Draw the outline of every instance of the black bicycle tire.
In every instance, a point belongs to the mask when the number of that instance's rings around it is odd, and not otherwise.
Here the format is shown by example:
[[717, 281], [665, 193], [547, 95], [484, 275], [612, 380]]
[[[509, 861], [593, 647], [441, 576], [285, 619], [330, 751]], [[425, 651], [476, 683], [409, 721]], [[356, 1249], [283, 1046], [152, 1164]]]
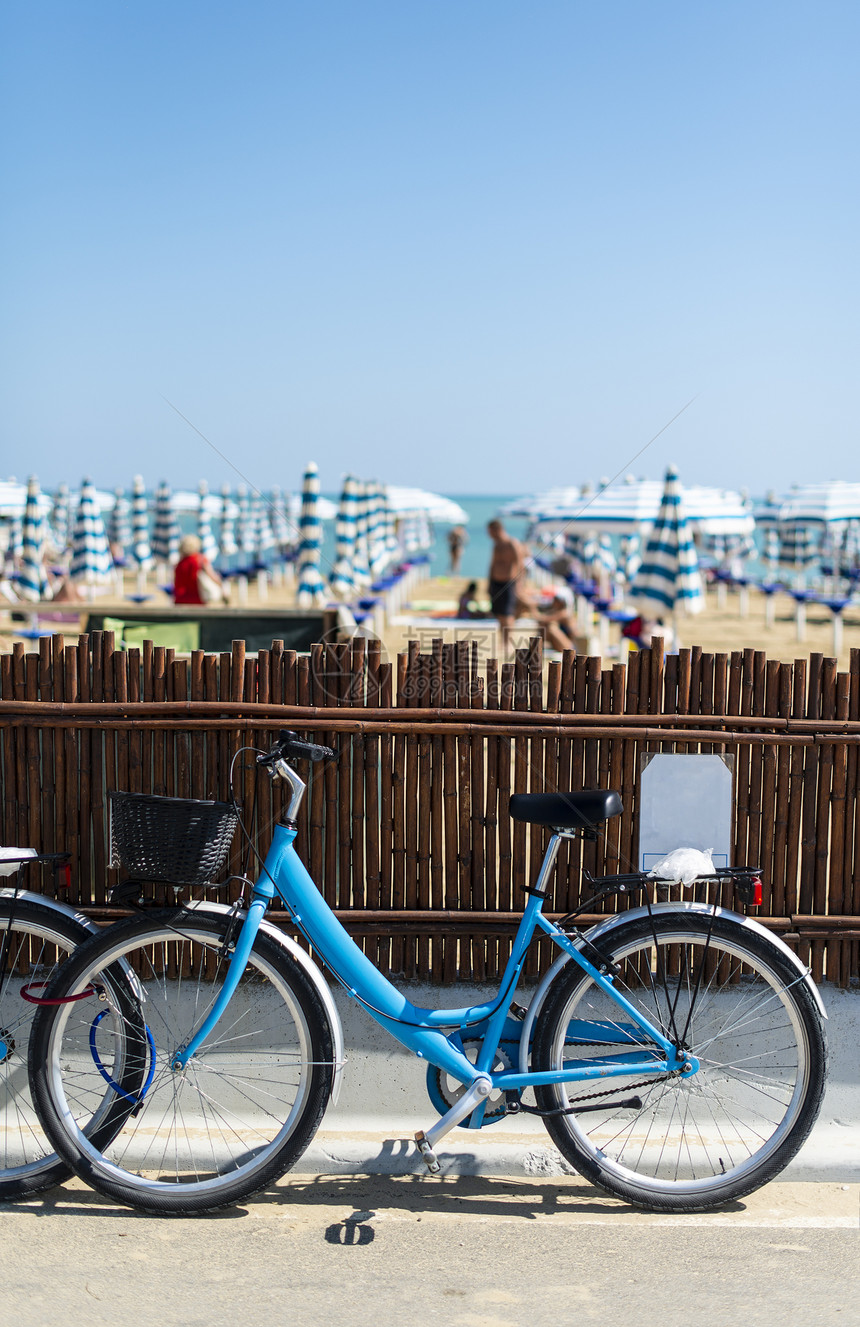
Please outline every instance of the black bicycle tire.
[[[51, 944], [61, 941], [68, 945], [70, 955], [91, 934], [85, 925], [67, 913], [30, 899], [10, 894], [0, 897], [0, 932], [6, 934], [6, 923], [11, 920], [14, 931], [35, 936]], [[70, 1169], [54, 1152], [45, 1154], [44, 1158], [18, 1166], [5, 1168], [0, 1163], [0, 1200], [7, 1201], [30, 1196], [60, 1184], [72, 1174]], [[28, 1031], [26, 1046], [16, 1045], [15, 1052], [25, 1065], [29, 1057], [30, 1035]], [[0, 1082], [0, 1116], [6, 1111], [3, 1088]], [[23, 1006], [27, 1013], [35, 1014], [35, 1006]], [[3, 973], [3, 990], [5, 994], [8, 975]], [[2, 1076], [8, 1083], [8, 1070]], [[0, 1012], [0, 1022], [5, 1020]], [[13, 1061], [6, 1059], [4, 1065]]]
[[[228, 1179], [220, 1176], [208, 1191], [190, 1191], [188, 1184], [160, 1184], [116, 1176], [116, 1167], [102, 1157], [93, 1157], [81, 1149], [77, 1137], [68, 1130], [62, 1108], [55, 1098], [50, 1067], [54, 1030], [62, 1016], [62, 1006], [41, 1009], [34, 1023], [31, 1058], [34, 1097], [44, 1127], [61, 1157], [81, 1179], [106, 1196], [142, 1211], [160, 1215], [192, 1215], [223, 1208], [248, 1199], [281, 1177], [300, 1158], [319, 1126], [331, 1092], [334, 1052], [328, 1017], [316, 988], [300, 964], [270, 937], [259, 932], [251, 955], [277, 972], [300, 1007], [313, 1045], [308, 1095], [294, 1129], [257, 1170]], [[85, 974], [97, 972], [101, 955], [124, 947], [126, 954], [163, 938], [166, 929], [184, 936], [208, 936], [213, 945], [221, 944], [231, 919], [171, 910], [129, 919], [113, 928], [111, 938], [86, 944], [64, 968], [63, 990], [71, 990]]]
[[[666, 1212], [709, 1211], [757, 1190], [783, 1170], [805, 1142], [819, 1113], [826, 1079], [826, 1046], [818, 1006], [796, 966], [766, 937], [762, 937], [737, 920], [685, 914], [656, 914], [653, 923], [659, 938], [687, 933], [700, 943], [710, 932], [712, 946], [724, 941], [747, 951], [752, 962], [767, 968], [785, 988], [786, 997], [794, 1007], [805, 1037], [808, 1071], [794, 1121], [782, 1141], [757, 1164], [752, 1162], [743, 1179], [715, 1177], [698, 1192], [686, 1192], [680, 1182], [675, 1192], [667, 1192], [663, 1183], [653, 1179], [625, 1180], [597, 1147], [587, 1148], [578, 1141], [576, 1116], [548, 1116], [544, 1121], [550, 1137], [569, 1163], [590, 1182], [637, 1207]], [[536, 1021], [532, 1066], [545, 1070], [553, 1065], [553, 1046], [558, 1044], [561, 1020], [571, 1006], [593, 983], [573, 961], [563, 966], [552, 983]], [[652, 940], [652, 920], [645, 917], [619, 926], [598, 942], [602, 954], [613, 963], [628, 945]], [[567, 1094], [553, 1085], [536, 1088], [537, 1105], [543, 1111], [557, 1110], [569, 1100]], [[594, 1083], [570, 1084], [570, 1096], [593, 1094]], [[695, 1042], [689, 1048], [696, 1055]]]

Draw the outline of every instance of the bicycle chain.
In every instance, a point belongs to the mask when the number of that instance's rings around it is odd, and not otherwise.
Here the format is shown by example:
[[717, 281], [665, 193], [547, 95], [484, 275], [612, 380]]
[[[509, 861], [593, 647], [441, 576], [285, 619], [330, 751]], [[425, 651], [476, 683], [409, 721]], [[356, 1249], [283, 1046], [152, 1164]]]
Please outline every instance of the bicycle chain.
[[[626, 1084], [624, 1088], [614, 1089], [608, 1088], [575, 1098], [576, 1103], [580, 1103], [611, 1095], [615, 1092], [629, 1092], [641, 1087], [681, 1076], [682, 1071], [676, 1070], [658, 1077], [640, 1080], [631, 1084]], [[519, 1101], [515, 1103], [509, 1103], [507, 1113], [512, 1114], [523, 1112], [537, 1115], [542, 1117], [559, 1116], [564, 1116], [578, 1113], [579, 1104], [563, 1108], [559, 1108], [546, 1111]]]

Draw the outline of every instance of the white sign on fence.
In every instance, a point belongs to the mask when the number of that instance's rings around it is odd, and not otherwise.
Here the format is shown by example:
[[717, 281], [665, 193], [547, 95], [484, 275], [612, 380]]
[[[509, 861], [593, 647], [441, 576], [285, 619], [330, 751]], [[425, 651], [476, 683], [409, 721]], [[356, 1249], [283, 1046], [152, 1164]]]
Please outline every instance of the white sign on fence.
[[733, 782], [734, 756], [722, 755], [643, 753], [640, 763], [639, 839], [639, 865], [641, 871], [648, 871], [668, 853], [679, 847], [689, 847], [711, 852], [715, 867], [731, 865]]

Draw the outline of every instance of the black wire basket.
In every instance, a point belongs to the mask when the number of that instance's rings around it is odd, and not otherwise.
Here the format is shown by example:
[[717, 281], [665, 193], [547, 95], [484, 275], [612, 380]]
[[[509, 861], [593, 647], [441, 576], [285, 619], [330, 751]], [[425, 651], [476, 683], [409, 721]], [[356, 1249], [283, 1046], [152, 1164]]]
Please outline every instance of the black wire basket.
[[110, 816], [110, 866], [123, 869], [131, 878], [192, 886], [210, 883], [225, 861], [239, 817], [231, 804], [213, 801], [175, 798], [113, 791], [108, 793]]

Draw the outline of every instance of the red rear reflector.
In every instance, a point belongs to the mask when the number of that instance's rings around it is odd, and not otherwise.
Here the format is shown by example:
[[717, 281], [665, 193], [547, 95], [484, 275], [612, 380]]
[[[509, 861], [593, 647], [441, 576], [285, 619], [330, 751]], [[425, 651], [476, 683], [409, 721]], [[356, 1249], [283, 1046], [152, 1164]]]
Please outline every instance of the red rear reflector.
[[67, 889], [71, 889], [71, 868], [68, 862], [61, 867], [65, 881], [59, 887]]
[[762, 883], [760, 879], [755, 879], [753, 883], [753, 906], [762, 906]]

